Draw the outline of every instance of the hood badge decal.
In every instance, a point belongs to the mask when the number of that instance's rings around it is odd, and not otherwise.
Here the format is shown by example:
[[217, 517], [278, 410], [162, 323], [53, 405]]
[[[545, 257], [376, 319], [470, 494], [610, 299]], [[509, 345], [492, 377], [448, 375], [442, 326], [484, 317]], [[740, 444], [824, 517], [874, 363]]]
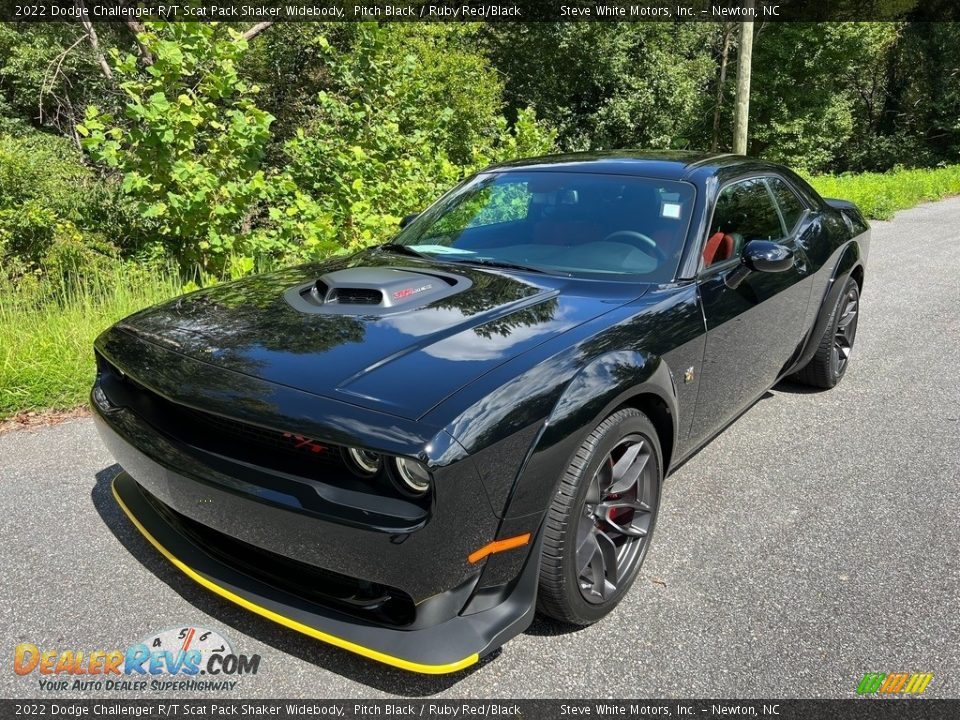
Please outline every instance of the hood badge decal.
[[404, 288], [393, 293], [393, 299], [399, 300], [434, 288], [432, 284], [426, 284], [419, 287], [411, 288]]

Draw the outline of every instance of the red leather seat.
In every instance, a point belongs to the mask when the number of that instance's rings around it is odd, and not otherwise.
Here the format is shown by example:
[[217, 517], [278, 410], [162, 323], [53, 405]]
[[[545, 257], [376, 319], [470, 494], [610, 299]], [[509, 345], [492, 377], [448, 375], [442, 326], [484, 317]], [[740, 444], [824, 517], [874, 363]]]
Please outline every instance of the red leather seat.
[[731, 235], [719, 231], [710, 237], [706, 243], [703, 253], [704, 267], [708, 267], [714, 263], [723, 261], [729, 259], [733, 254], [735, 244], [734, 239]]

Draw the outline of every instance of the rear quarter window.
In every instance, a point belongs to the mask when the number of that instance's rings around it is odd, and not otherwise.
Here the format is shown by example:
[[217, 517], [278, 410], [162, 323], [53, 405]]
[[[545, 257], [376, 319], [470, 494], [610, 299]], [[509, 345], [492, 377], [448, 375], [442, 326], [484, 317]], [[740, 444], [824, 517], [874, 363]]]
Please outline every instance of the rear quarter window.
[[784, 219], [788, 235], [795, 229], [806, 208], [793, 190], [782, 179], [775, 177], [770, 177], [767, 182], [776, 200]]

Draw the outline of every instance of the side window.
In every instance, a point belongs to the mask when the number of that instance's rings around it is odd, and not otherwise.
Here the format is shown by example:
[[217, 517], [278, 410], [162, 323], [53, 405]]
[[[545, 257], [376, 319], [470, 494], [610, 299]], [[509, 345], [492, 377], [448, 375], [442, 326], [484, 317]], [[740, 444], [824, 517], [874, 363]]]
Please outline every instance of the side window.
[[703, 252], [704, 268], [738, 256], [747, 242], [756, 239], [773, 240], [783, 236], [783, 229], [778, 212], [762, 179], [757, 178], [735, 183], [724, 188], [717, 199], [707, 241]]
[[771, 191], [775, 197], [778, 205], [783, 216], [784, 223], [789, 234], [793, 231], [806, 208], [791, 188], [780, 178], [773, 177], [768, 179], [768, 183]]

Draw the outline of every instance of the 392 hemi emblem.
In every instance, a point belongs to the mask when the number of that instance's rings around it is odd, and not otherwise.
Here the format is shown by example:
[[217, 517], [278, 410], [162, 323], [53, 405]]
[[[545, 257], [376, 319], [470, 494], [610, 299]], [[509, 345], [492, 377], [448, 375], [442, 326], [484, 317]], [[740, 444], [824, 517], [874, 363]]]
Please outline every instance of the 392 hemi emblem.
[[432, 284], [426, 284], [422, 286], [414, 288], [406, 288], [393, 292], [393, 299], [398, 300], [432, 289]]

